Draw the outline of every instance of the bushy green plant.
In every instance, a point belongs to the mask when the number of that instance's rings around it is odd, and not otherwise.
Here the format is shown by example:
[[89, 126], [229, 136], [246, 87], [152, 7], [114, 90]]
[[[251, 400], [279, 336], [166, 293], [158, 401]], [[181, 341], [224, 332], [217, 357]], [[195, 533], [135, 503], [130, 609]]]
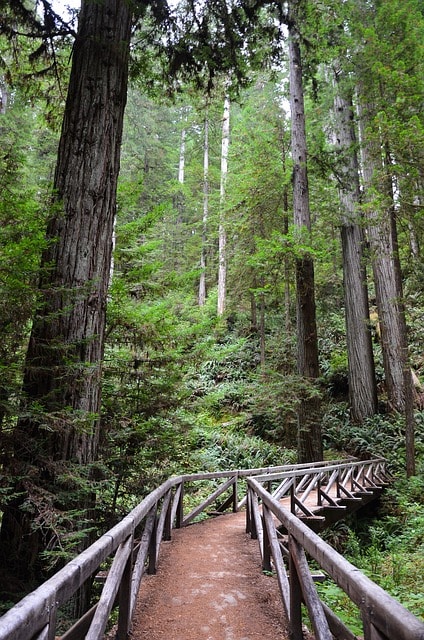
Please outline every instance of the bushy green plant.
[[275, 466], [294, 462], [296, 458], [296, 452], [292, 449], [286, 449], [265, 441], [259, 437], [248, 434], [235, 422], [224, 426], [201, 427], [194, 429], [191, 435], [195, 449], [191, 457], [193, 468], [197, 471], [212, 471], [232, 469], [257, 468], [268, 466]]
[[[405, 465], [405, 436], [404, 417], [397, 414], [392, 415], [378, 414], [368, 419], [362, 424], [355, 424], [350, 421], [347, 404], [330, 404], [323, 418], [322, 427], [325, 447], [345, 452], [363, 459], [371, 457], [384, 457], [388, 460], [390, 471], [395, 472], [403, 472]], [[415, 435], [417, 456], [419, 459], [424, 452], [424, 421], [422, 412], [416, 412], [416, 431]]]

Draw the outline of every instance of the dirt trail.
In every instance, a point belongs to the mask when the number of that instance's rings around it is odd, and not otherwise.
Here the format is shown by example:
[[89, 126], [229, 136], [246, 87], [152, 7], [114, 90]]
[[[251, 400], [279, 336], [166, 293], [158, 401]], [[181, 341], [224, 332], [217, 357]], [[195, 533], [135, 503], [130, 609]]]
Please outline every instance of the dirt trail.
[[137, 640], [287, 640], [288, 636], [276, 579], [262, 574], [257, 540], [252, 540], [246, 535], [244, 513], [220, 516], [173, 532], [172, 542], [162, 543], [157, 575], [144, 577], [141, 585], [131, 638]]

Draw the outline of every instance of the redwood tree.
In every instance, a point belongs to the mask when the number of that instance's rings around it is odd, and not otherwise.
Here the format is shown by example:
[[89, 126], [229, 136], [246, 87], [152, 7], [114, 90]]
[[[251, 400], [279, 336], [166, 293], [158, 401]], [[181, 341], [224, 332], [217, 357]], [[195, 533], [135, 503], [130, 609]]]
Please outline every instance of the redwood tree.
[[360, 213], [360, 194], [359, 171], [356, 147], [353, 107], [348, 88], [343, 85], [343, 73], [337, 60], [334, 64], [334, 73], [336, 88], [336, 94], [334, 100], [335, 124], [335, 144], [340, 156], [340, 162], [338, 166], [338, 175], [341, 218], [340, 224], [343, 260], [346, 336], [348, 357], [349, 397], [352, 420], [360, 423], [377, 412], [377, 392], [371, 335], [369, 323], [369, 309], [364, 250], [365, 242], [363, 223]]
[[[319, 410], [320, 404], [319, 393], [315, 386], [319, 373], [315, 299], [314, 268], [312, 256], [306, 253], [296, 259], [297, 352], [298, 374], [305, 383], [298, 410], [298, 462], [307, 462], [321, 460], [323, 456]], [[294, 0], [289, 5], [288, 27], [289, 33], [290, 95], [290, 102], [292, 125], [293, 198], [294, 223], [300, 234], [309, 234], [311, 230], [307, 165], [307, 152], [301, 52], [299, 27], [301, 18], [300, 4], [299, 0]]]
[[122, 127], [127, 89], [129, 47], [132, 19], [130, 7], [126, 0], [105, 0], [101, 3], [82, 1], [78, 33], [74, 44], [71, 74], [60, 140], [47, 233], [48, 245], [42, 256], [39, 287], [40, 304], [34, 320], [27, 353], [24, 377], [25, 407], [14, 432], [14, 454], [9, 463], [9, 473], [17, 479], [16, 491], [20, 493], [6, 508], [2, 521], [0, 541], [10, 568], [21, 577], [37, 577], [38, 553], [54, 535], [48, 515], [54, 507], [64, 508], [54, 497], [53, 489], [59, 486], [59, 476], [68, 464], [87, 465], [96, 459], [99, 440], [100, 380], [104, 344], [106, 300], [111, 260], [112, 240]]

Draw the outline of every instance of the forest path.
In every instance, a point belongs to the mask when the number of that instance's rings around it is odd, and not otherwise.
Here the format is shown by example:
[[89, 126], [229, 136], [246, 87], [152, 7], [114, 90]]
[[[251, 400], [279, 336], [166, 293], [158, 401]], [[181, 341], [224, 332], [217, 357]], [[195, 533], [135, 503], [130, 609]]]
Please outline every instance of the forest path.
[[262, 573], [258, 543], [245, 533], [245, 512], [220, 516], [177, 530], [173, 530], [171, 542], [162, 542], [157, 575], [143, 578], [138, 598], [131, 636], [132, 640], [287, 640], [288, 632], [276, 579]]

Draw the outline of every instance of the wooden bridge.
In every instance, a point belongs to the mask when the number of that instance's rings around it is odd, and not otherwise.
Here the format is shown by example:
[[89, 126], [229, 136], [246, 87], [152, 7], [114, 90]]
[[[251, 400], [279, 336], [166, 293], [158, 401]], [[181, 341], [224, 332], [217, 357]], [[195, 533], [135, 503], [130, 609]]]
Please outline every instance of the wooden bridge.
[[[364, 640], [424, 640], [424, 624], [324, 542], [317, 533], [329, 524], [378, 497], [388, 483], [384, 460], [330, 462], [179, 476], [169, 479], [151, 493], [118, 524], [46, 582], [7, 612], [0, 620], [0, 640], [99, 640], [104, 638], [112, 616], [115, 623], [114, 636], [119, 640], [127, 639], [130, 633], [137, 599], [144, 575], [156, 573], [162, 540], [170, 540], [174, 528], [183, 528], [199, 519], [224, 513], [245, 511], [246, 531], [259, 542], [262, 570], [276, 574], [276, 587], [281, 597], [281, 607], [288, 622], [290, 640], [303, 640], [302, 605], [306, 608], [315, 640], [358, 640], [355, 636], [318, 595], [309, 562], [319, 566], [327, 578], [333, 580], [360, 609]], [[106, 568], [106, 576], [98, 602], [60, 636], [57, 631], [63, 607], [86, 582]], [[193, 504], [201, 482], [203, 497], [206, 482], [212, 487], [209, 496], [187, 514], [184, 506], [188, 503]], [[173, 635], [171, 640], [187, 640], [183, 636]], [[242, 486], [245, 495], [239, 500]]]

